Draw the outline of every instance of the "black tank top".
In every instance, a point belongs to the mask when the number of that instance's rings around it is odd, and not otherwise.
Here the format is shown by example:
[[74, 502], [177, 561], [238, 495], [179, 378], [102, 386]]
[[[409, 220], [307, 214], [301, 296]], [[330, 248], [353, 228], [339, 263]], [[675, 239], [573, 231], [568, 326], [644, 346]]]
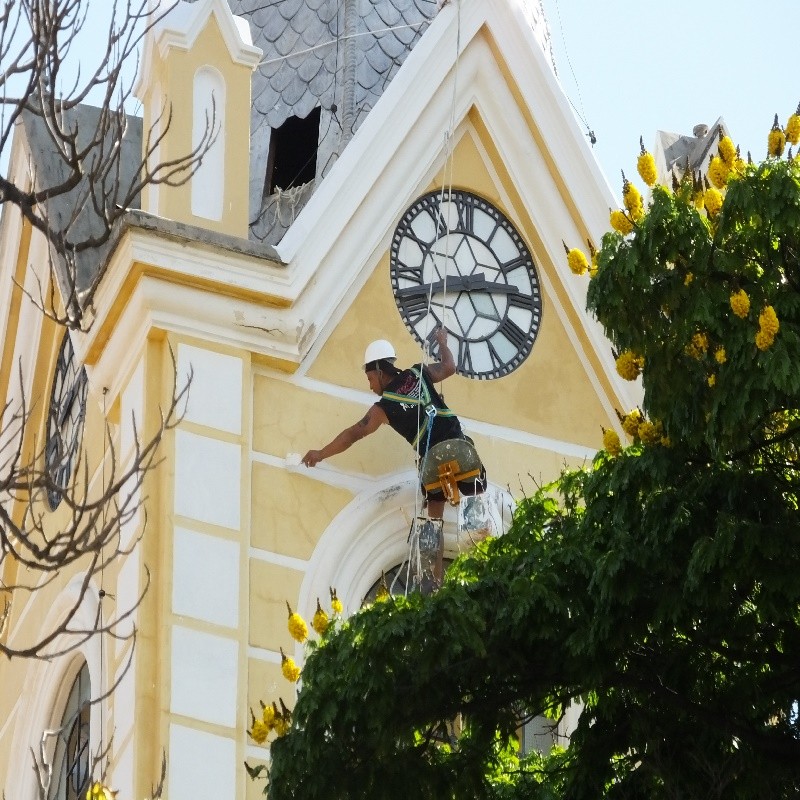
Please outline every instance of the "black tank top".
[[445, 440], [463, 438], [460, 422], [453, 412], [446, 407], [441, 397], [435, 389], [428, 369], [417, 363], [413, 367], [402, 371], [388, 384], [381, 399], [376, 403], [385, 413], [391, 427], [407, 440], [413, 447], [418, 448], [420, 455], [424, 455], [428, 447]]

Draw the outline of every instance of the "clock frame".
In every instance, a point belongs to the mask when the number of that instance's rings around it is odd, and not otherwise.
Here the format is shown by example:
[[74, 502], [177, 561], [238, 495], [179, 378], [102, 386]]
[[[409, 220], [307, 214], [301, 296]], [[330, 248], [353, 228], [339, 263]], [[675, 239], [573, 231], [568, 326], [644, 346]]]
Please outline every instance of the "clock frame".
[[534, 260], [524, 240], [505, 214], [488, 201], [471, 192], [458, 189], [428, 192], [413, 202], [403, 215], [393, 235], [390, 250], [390, 278], [393, 295], [404, 323], [420, 344], [436, 356], [433, 332], [440, 325], [444, 325], [455, 342], [457, 369], [460, 374], [479, 379], [500, 378], [516, 370], [530, 354], [541, 323], [542, 303], [540, 287]]

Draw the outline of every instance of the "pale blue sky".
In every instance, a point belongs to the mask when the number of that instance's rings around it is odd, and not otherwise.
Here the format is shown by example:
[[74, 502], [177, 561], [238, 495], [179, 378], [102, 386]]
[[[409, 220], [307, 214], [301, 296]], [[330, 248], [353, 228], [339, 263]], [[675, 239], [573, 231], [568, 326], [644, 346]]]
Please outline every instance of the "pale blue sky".
[[712, 124], [722, 115], [743, 154], [749, 149], [758, 161], [766, 155], [766, 137], [776, 112], [783, 125], [800, 102], [800, 0], [667, 0], [655, 3], [650, 0], [543, 0], [553, 39], [558, 76], [566, 94], [598, 138], [593, 150], [616, 196], [621, 195], [621, 168], [633, 179], [641, 134], [646, 147], [651, 150], [657, 129], [688, 134], [697, 123]]
[[[743, 153], [750, 149], [755, 159], [765, 156], [766, 135], [776, 111], [783, 124], [800, 102], [800, 0], [675, 0], [657, 3], [650, 0], [543, 0], [553, 40], [559, 78], [568, 98], [597, 137], [594, 152], [615, 194], [619, 195], [621, 168], [633, 179], [640, 134], [651, 149], [658, 129], [688, 134], [697, 123], [711, 124], [722, 115]], [[90, 0], [90, 23], [73, 55], [82, 57], [84, 73], [98, 41], [105, 41], [108, 0]], [[0, 167], [5, 169], [5, 152]]]

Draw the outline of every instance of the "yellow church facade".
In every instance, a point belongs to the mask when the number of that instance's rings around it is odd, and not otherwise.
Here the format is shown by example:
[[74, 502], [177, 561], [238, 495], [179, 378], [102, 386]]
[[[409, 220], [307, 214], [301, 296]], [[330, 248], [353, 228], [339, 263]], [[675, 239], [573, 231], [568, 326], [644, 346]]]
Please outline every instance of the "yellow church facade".
[[[299, 459], [360, 419], [373, 401], [363, 370], [363, 349], [376, 338], [392, 341], [402, 367], [424, 360], [422, 344], [434, 321], [444, 321], [461, 370], [442, 387], [486, 465], [496, 536], [510, 521], [514, 498], [592, 458], [605, 428], [620, 429], [616, 412], [637, 405], [636, 388], [616, 377], [610, 345], [584, 309], [588, 277], [569, 274], [562, 244], [599, 243], [613, 199], [571, 112], [523, 5], [509, 0], [459, 0], [440, 9], [277, 244], [247, 237], [252, 208], [251, 79], [264, 57], [245, 19], [234, 15], [226, 0], [200, 0], [177, 8], [149, 33], [137, 86], [147, 129], [164, 133], [152, 162], [179, 157], [200, 144], [208, 148], [200, 167], [180, 185], [150, 186], [113, 239], [86, 332], [68, 332], [44, 318], [22, 290], [46, 279], [46, 244], [10, 211], [2, 219], [3, 350], [0, 379], [9, 404], [24, 395], [38, 399], [27, 434], [27, 453], [47, 436], [49, 401], [64, 341], [87, 378], [80, 448], [90, 483], [127, 458], [156, 430], [177, 386], [189, 385], [177, 425], [164, 432], [156, 464], [133, 494], [142, 507], [123, 524], [118, 555], [94, 578], [76, 617], [89, 629], [97, 618], [124, 617], [114, 635], [87, 637], [66, 655], [47, 661], [16, 658], [0, 666], [0, 784], [9, 800], [36, 797], [37, 776], [31, 765], [45, 730], [58, 727], [79, 673], [96, 699], [84, 721], [89, 753], [104, 756], [92, 769], [124, 798], [147, 797], [167, 761], [165, 796], [172, 800], [256, 796], [261, 790], [247, 779], [242, 762], [268, 761], [268, 748], [248, 740], [249, 709], [280, 695], [291, 707], [294, 688], [280, 675], [281, 649], [302, 663], [302, 649], [286, 631], [287, 603], [309, 619], [334, 586], [347, 614], [355, 613], [374, 583], [408, 557], [408, 531], [421, 510], [414, 451], [388, 427], [310, 470]], [[11, 603], [0, 641], [12, 647], [48, 629], [76, 596], [82, 573], [79, 564], [30, 595], [8, 594]], [[425, 239], [423, 220], [403, 234], [398, 225], [422, 209], [440, 208], [445, 199], [459, 221]], [[445, 516], [446, 556], [453, 557], [466, 546], [454, 507]], [[16, 585], [23, 567], [3, 554], [2, 584]], [[12, 157], [12, 175], [26, 172], [26, 140], [21, 134]], [[42, 509], [52, 531], [65, 523], [66, 508]], [[425, 255], [433, 241], [462, 250]], [[9, 514], [22, 515], [25, 503], [7, 501]], [[481, 329], [481, 347], [469, 337]]]

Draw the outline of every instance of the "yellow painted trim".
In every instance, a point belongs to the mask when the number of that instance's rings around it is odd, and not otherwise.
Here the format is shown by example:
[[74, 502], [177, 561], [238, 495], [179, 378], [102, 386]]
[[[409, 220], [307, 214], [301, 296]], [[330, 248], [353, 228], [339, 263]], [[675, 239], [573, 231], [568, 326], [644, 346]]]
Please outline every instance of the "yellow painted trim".
[[269, 293], [256, 291], [196, 276], [190, 276], [161, 267], [136, 261], [132, 265], [111, 307], [104, 317], [101, 325], [86, 355], [86, 364], [92, 365], [96, 364], [132, 295], [139, 281], [149, 277], [178, 285], [210, 291], [232, 298], [261, 303], [272, 307], [284, 309], [292, 306], [292, 300]]
[[24, 275], [29, 253], [32, 228], [28, 220], [23, 220], [18, 254], [13, 277], [14, 285], [12, 289], [11, 304], [7, 318], [6, 339], [4, 343], [4, 350], [0, 372], [0, 389], [3, 397], [7, 397], [17, 336], [21, 305], [24, 294], [21, 287], [24, 282]]
[[[547, 266], [547, 270], [553, 277], [551, 283], [555, 298], [562, 308], [574, 330], [583, 331], [585, 321], [577, 312], [562, 283], [557, 277], [539, 233], [526, 214], [513, 213], [508, 214], [521, 229], [529, 243], [540, 268]], [[490, 158], [514, 207], [514, 212], [524, 207], [513, 177], [509, 172], [478, 109], [473, 106], [467, 116], [477, 136]], [[554, 181], [558, 187], [559, 193], [576, 227], [585, 233], [586, 229], [579, 214], [577, 207], [568, 193], [562, 178], [542, 141], [539, 133], [532, 119], [528, 117], [529, 125], [540, 149], [546, 159]], [[617, 403], [621, 402], [612, 383], [608, 378], [605, 368], [593, 348], [586, 348], [584, 352], [602, 387], [603, 391], [611, 401]], [[510, 209], [503, 209], [507, 214]]]
[[277, 370], [289, 374], [294, 374], [300, 366], [300, 363], [285, 359], [281, 359], [277, 357], [264, 354], [260, 354], [252, 353], [252, 360], [253, 366], [261, 367], [265, 367], [269, 369]]
[[558, 189], [559, 195], [580, 233], [581, 240], [591, 239], [588, 229], [584, 223], [578, 205], [568, 190], [558, 165], [552, 154], [547, 141], [539, 129], [531, 114], [527, 104], [511, 70], [503, 57], [502, 50], [498, 45], [485, 23], [478, 35], [487, 43], [514, 99], [541, 154], [547, 165], [548, 171]]

